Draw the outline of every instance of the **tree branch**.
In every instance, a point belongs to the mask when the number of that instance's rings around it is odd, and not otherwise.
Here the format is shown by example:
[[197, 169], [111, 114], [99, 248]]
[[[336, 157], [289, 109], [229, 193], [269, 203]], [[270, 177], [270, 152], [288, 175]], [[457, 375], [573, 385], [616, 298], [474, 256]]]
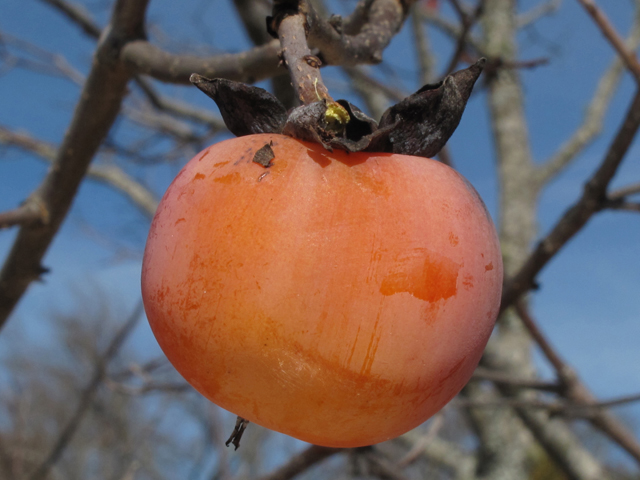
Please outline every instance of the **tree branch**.
[[[378, 63], [382, 61], [382, 53], [393, 37], [400, 29], [408, 13], [408, 9], [414, 1], [386, 0], [361, 0], [354, 13], [347, 21], [343, 21], [340, 17], [334, 16], [330, 22], [321, 18], [308, 2], [303, 2], [302, 7], [305, 14], [309, 31], [308, 36], [310, 48], [319, 48], [323, 62], [333, 65], [351, 65], [365, 63]], [[356, 27], [358, 33], [350, 34]], [[362, 18], [367, 18], [363, 23]], [[356, 11], [361, 14], [355, 15]]]
[[537, 275], [547, 263], [589, 220], [591, 216], [603, 208], [606, 198], [606, 190], [618, 167], [624, 158], [640, 126], [640, 90], [632, 102], [622, 125], [619, 129], [601, 165], [584, 187], [583, 195], [564, 215], [548, 235], [538, 243], [534, 250], [525, 263], [516, 274], [506, 281], [502, 296], [501, 312], [526, 292], [535, 287], [535, 279]]
[[[581, 125], [553, 156], [538, 167], [535, 177], [536, 181], [541, 187], [561, 171], [601, 132], [604, 116], [622, 76], [624, 66], [620, 57], [616, 57], [607, 71], [601, 79], [594, 95], [587, 109], [585, 117]], [[626, 43], [628, 49], [635, 50], [640, 42], [640, 4], [635, 12], [633, 25]]]
[[640, 64], [632, 50], [628, 49], [623, 40], [619, 35], [602, 10], [597, 6], [593, 0], [577, 0], [585, 9], [600, 29], [602, 33], [622, 59], [627, 68], [632, 74], [640, 86]]
[[69, 444], [92, 403], [98, 388], [104, 379], [109, 362], [116, 356], [124, 342], [132, 331], [143, 312], [143, 305], [141, 300], [131, 315], [119, 329], [96, 364], [92, 378], [81, 394], [79, 403], [74, 413], [60, 433], [49, 453], [30, 477], [30, 480], [45, 480], [50, 470], [60, 458], [68, 444]]
[[324, 447], [312, 445], [306, 449], [288, 460], [287, 463], [273, 472], [262, 477], [258, 480], [288, 480], [305, 471], [314, 465], [337, 453], [347, 451], [343, 449]]
[[640, 400], [640, 396], [634, 395], [599, 403], [596, 398], [579, 378], [575, 371], [565, 362], [555, 350], [539, 328], [537, 323], [520, 300], [515, 306], [516, 311], [533, 338], [556, 371], [559, 380], [563, 387], [562, 392], [563, 396], [573, 403], [573, 407], [578, 411], [582, 410], [593, 426], [597, 428], [626, 451], [640, 464], [640, 444], [633, 434], [614, 416], [602, 408]]
[[27, 200], [25, 203], [15, 209], [4, 212], [0, 212], [0, 230], [6, 228], [19, 225], [25, 225], [37, 222], [46, 222], [46, 211], [38, 207], [37, 203], [32, 201]]
[[137, 73], [148, 75], [164, 82], [189, 84], [189, 78], [192, 73], [197, 73], [210, 78], [223, 78], [248, 83], [254, 83], [274, 76], [282, 72], [278, 69], [279, 61], [278, 54], [280, 46], [278, 41], [274, 40], [267, 44], [255, 47], [247, 51], [235, 54], [224, 54], [207, 57], [200, 57], [189, 55], [177, 55], [166, 52], [144, 40], [138, 40], [127, 43], [121, 51], [121, 58], [132, 69]]
[[117, 117], [121, 103], [127, 92], [127, 84], [131, 74], [118, 58], [121, 46], [132, 39], [143, 37], [144, 13], [149, 0], [117, 0], [107, 32], [102, 38], [96, 50], [91, 70], [84, 86], [70, 125], [52, 167], [44, 180], [32, 196], [43, 205], [49, 216], [49, 223], [21, 227], [12, 249], [0, 273], [0, 327], [2, 327], [31, 282], [39, 277], [42, 270], [40, 263], [66, 215], [91, 160]]
[[[91, 164], [87, 171], [87, 177], [104, 183], [123, 193], [145, 216], [152, 218], [157, 208], [158, 200], [154, 194], [116, 165], [109, 165]], [[47, 162], [54, 162], [57, 150], [55, 146], [32, 137], [26, 134], [13, 132], [0, 125], [0, 144], [16, 147], [35, 154]], [[46, 212], [40, 204], [38, 208], [41, 217], [46, 220]], [[28, 198], [27, 203], [32, 202]]]
[[62, 0], [40, 0], [47, 4], [48, 4], [57, 9], [75, 23], [89, 36], [93, 38], [98, 38], [101, 33], [101, 29], [94, 21], [88, 13], [79, 5], [75, 5]]

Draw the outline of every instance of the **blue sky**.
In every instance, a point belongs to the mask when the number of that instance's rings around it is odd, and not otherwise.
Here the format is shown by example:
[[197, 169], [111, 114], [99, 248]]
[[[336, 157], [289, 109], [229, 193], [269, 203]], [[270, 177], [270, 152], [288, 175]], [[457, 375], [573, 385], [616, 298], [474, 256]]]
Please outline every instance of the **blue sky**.
[[[540, 277], [541, 290], [534, 297], [535, 313], [548, 336], [597, 394], [606, 398], [640, 391], [640, 294], [640, 215], [607, 211], [597, 216], [548, 266]], [[85, 181], [70, 214], [43, 263], [53, 270], [42, 283], [33, 284], [10, 320], [0, 340], [20, 334], [39, 342], [47, 342], [43, 321], [52, 310], [72, 310], [79, 299], [69, 292], [92, 286], [93, 295], [107, 296], [117, 316], [127, 316], [139, 295], [140, 259], [149, 222], [120, 196], [102, 185]], [[559, 12], [521, 34], [522, 59], [549, 57], [551, 64], [523, 72], [532, 147], [537, 162], [551, 155], [579, 123], [601, 73], [612, 59], [613, 52], [575, 1], [565, 0]], [[21, 69], [13, 69], [0, 76], [0, 125], [25, 131], [45, 141], [60, 142], [78, 95], [78, 86], [64, 79], [46, 77]], [[85, 74], [94, 44], [59, 15], [37, 1], [5, 0], [0, 5], [0, 32], [28, 39], [48, 50], [65, 52], [68, 62]], [[216, 7], [205, 9], [201, 26], [188, 27], [189, 13], [203, 1], [177, 2], [151, 1], [150, 19], [161, 26], [164, 37], [152, 29], [152, 38], [175, 39], [169, 44], [179, 50], [188, 41], [214, 41], [221, 50], [238, 51], [248, 44], [243, 33], [238, 33], [229, 2], [216, 2]], [[547, 187], [540, 201], [539, 231], [546, 232], [581, 192], [582, 185], [599, 163], [633, 93], [633, 85], [627, 75], [607, 115], [603, 136], [583, 153], [577, 161]], [[458, 169], [476, 186], [494, 214], [496, 210], [496, 180], [484, 95], [474, 96], [459, 128], [449, 143]], [[0, 157], [0, 211], [16, 207], [42, 179], [47, 167], [39, 160], [18, 151], [4, 151]], [[417, 88], [413, 53], [408, 44], [409, 30], [407, 26], [384, 54], [399, 83], [409, 93]], [[160, 195], [186, 158], [180, 162], [162, 167], [134, 166], [133, 171]], [[640, 142], [636, 141], [613, 185], [620, 186], [640, 181]], [[630, 22], [630, 2], [601, 2], [620, 31], [627, 32]], [[164, 91], [217, 112], [214, 104], [194, 89], [161, 87]], [[4, 258], [16, 233], [13, 229], [0, 231], [0, 259]], [[135, 338], [151, 351], [157, 348], [145, 324]], [[451, 49], [439, 34], [431, 36], [438, 51]], [[338, 91], [345, 79], [335, 78], [327, 83]], [[524, 10], [538, 3], [530, 0], [520, 2]], [[640, 421], [640, 408], [626, 409]], [[118, 125], [118, 134], [126, 134], [127, 125]], [[103, 22], [108, 12], [100, 11], [97, 18]]]

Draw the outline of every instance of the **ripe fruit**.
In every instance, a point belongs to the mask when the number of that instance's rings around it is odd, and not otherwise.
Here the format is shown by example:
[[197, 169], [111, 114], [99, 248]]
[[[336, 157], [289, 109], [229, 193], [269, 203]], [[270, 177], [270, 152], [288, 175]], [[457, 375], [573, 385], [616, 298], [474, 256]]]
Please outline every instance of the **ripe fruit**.
[[[146, 312], [159, 344], [178, 371], [201, 393], [220, 406], [252, 422], [319, 445], [345, 447], [368, 445], [395, 437], [422, 423], [450, 400], [470, 378], [492, 330], [499, 306], [503, 267], [494, 227], [474, 189], [453, 169], [429, 159], [391, 154], [329, 152], [319, 146], [276, 134], [245, 136], [216, 144], [190, 160], [166, 192], [151, 227], [143, 263], [142, 286]], [[255, 152], [271, 141], [275, 156], [269, 169], [252, 162]]]

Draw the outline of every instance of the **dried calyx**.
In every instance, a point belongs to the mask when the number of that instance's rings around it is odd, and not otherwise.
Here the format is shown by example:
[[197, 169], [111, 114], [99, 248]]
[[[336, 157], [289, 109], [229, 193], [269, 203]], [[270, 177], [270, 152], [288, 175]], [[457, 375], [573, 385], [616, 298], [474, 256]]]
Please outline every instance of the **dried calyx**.
[[191, 76], [191, 82], [215, 101], [228, 128], [234, 135], [239, 136], [261, 133], [279, 133], [303, 140], [319, 143], [329, 150], [336, 148], [352, 152], [362, 151], [395, 153], [427, 157], [433, 157], [442, 149], [458, 125], [474, 85], [483, 69], [485, 58], [467, 68], [449, 75], [442, 82], [427, 85], [386, 111], [378, 124], [347, 100], [337, 100], [338, 105], [320, 101], [294, 108], [288, 112], [275, 96], [261, 88], [223, 79], [208, 79], [197, 74]]

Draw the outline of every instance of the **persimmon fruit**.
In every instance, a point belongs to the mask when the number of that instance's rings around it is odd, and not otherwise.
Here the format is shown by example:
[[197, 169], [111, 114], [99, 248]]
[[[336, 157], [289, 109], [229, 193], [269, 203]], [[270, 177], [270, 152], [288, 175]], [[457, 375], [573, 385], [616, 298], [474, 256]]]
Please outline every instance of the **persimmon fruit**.
[[[395, 154], [328, 152], [322, 146], [275, 134], [260, 134], [223, 141], [201, 152], [185, 166], [165, 193], [151, 227], [143, 260], [142, 287], [145, 308], [152, 330], [169, 360], [191, 385], [216, 404], [252, 422], [315, 444], [340, 448], [374, 444], [398, 436], [425, 421], [453, 398], [471, 377], [491, 333], [499, 307], [502, 282], [502, 262], [495, 229], [480, 197], [460, 174], [435, 160]], [[275, 156], [268, 168], [253, 162], [254, 153], [270, 142]]]

